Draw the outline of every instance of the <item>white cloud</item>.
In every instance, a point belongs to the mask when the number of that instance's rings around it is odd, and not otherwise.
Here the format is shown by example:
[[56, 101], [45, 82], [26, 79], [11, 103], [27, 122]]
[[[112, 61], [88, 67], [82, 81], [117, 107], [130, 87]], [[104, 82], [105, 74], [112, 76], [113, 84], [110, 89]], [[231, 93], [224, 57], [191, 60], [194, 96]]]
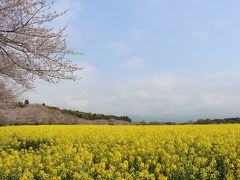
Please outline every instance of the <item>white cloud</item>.
[[189, 31], [192, 37], [196, 40], [202, 43], [203, 43], [207, 42], [210, 36], [209, 32], [207, 30], [196, 25], [187, 25], [185, 28]]
[[61, 81], [60, 83], [56, 84], [49, 83], [41, 80], [36, 81], [36, 86], [35, 90], [27, 93], [26, 96], [27, 96], [34, 102], [42, 103], [43, 102], [47, 103], [47, 104], [59, 106], [67, 108], [69, 107], [74, 108], [81, 109], [85, 107], [88, 107], [88, 103], [90, 99], [89, 95], [85, 96], [88, 92], [92, 90], [92, 88], [96, 82], [99, 82], [100, 75], [97, 71], [95, 67], [87, 63], [81, 63], [80, 66], [84, 68], [79, 73], [75, 75], [82, 78], [81, 79], [77, 81]]
[[63, 11], [68, 10], [68, 12], [64, 15], [58, 18], [58, 23], [65, 23], [72, 19], [73, 18], [77, 17], [81, 11], [83, 7], [83, 3], [82, 0], [58, 0], [54, 1], [52, 10], [56, 11], [57, 12], [65, 12]]
[[135, 70], [141, 68], [144, 64], [144, 60], [140, 58], [131, 58], [126, 61], [126, 65], [128, 69]]
[[137, 40], [141, 39], [143, 35], [141, 31], [137, 30], [133, 30], [135, 31], [131, 31], [129, 34], [129, 39], [132, 40]]
[[215, 76], [215, 73], [204, 75], [184, 75], [173, 73], [162, 73], [151, 76], [135, 78], [129, 78], [121, 81], [109, 82], [103, 80], [107, 77], [102, 77], [100, 73], [93, 67], [89, 65], [83, 79], [77, 82], [64, 82], [58, 85], [50, 85], [46, 83], [38, 83], [38, 94], [33, 94], [29, 95], [31, 101], [50, 104], [66, 108], [78, 109], [82, 111], [121, 115], [133, 115], [137, 117], [145, 118], [145, 120], [174, 121], [186, 121], [194, 119], [203, 118], [230, 117], [239, 116], [240, 97], [239, 93], [240, 89], [240, 83], [236, 83], [240, 78], [240, 74], [226, 74], [219, 76]]
[[57, 0], [55, 1], [54, 2], [51, 11], [55, 11], [59, 13], [61, 13], [65, 11], [65, 10], [69, 10], [66, 13], [59, 17], [49, 24], [49, 26], [56, 28], [54, 29], [56, 30], [60, 28], [67, 27], [64, 33], [68, 35], [67, 40], [70, 40], [70, 43], [79, 46], [82, 42], [83, 44], [84, 35], [85, 37], [86, 33], [84, 33], [76, 27], [76, 22], [79, 17], [81, 17], [81, 14], [84, 9], [84, 4], [82, 0]]
[[126, 43], [118, 41], [114, 41], [116, 42], [111, 42], [109, 45], [110, 48], [115, 52], [119, 54], [125, 54], [130, 52], [131, 50], [131, 49]]
[[99, 75], [96, 68], [90, 64], [88, 63], [80, 63], [80, 66], [83, 67], [83, 70], [79, 72], [81, 77], [83, 77], [83, 79], [87, 79], [90, 80], [90, 79], [94, 80], [98, 78], [99, 76]]

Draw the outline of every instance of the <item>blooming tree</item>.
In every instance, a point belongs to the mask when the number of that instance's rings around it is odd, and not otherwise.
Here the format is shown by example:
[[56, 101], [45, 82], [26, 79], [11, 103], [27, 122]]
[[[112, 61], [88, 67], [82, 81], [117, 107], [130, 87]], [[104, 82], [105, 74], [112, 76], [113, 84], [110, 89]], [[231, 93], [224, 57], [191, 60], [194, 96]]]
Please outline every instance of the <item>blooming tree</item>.
[[19, 93], [20, 92], [17, 92], [15, 88], [9, 87], [2, 81], [0, 81], [0, 109], [6, 108], [12, 106], [16, 101], [18, 97]]
[[74, 53], [67, 45], [65, 32], [65, 28], [60, 29], [50, 28], [48, 23], [67, 12], [65, 11], [60, 13], [52, 12], [52, 3], [50, 3], [46, 0], [1, 0], [0, 3], [0, 81], [2, 80], [15, 83], [27, 89], [33, 86], [34, 81], [37, 77], [50, 82], [57, 82], [62, 79], [69, 80], [76, 80], [77, 78], [74, 73], [82, 68], [72, 62], [65, 56]]

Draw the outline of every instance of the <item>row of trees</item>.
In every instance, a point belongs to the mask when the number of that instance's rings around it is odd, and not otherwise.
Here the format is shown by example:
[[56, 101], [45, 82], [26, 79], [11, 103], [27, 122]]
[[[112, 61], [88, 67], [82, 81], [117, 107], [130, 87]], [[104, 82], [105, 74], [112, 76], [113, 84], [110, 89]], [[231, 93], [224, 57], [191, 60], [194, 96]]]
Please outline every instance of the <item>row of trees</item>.
[[57, 110], [64, 114], [67, 114], [75, 116], [79, 118], [81, 118], [89, 120], [102, 120], [100, 119], [108, 120], [112, 120], [112, 119], [116, 120], [120, 120], [124, 121], [131, 122], [131, 119], [127, 116], [123, 116], [107, 115], [101, 114], [89, 113], [77, 111], [70, 110], [66, 109], [62, 109], [55, 107], [50, 106], [46, 106], [47, 108]]
[[231, 118], [215, 119], [200, 119], [193, 123], [196, 124], [239, 124], [240, 122], [240, 117], [235, 117], [237, 118]]
[[66, 80], [75, 80], [79, 78], [73, 74], [82, 68], [77, 65], [72, 63], [66, 56], [75, 53], [70, 49], [68, 47], [66, 39], [65, 28], [58, 29], [50, 27], [50, 22], [66, 13], [66, 11], [58, 13], [52, 10], [52, 4], [47, 0], [1, 0], [0, 3], [0, 96], [1, 106], [5, 106], [16, 100], [16, 99], [21, 93], [34, 87], [34, 83], [37, 78], [50, 82], [56, 83], [63, 79]]
[[143, 121], [139, 122], [139, 124], [144, 125], [175, 125], [178, 123], [174, 122], [166, 122], [152, 121], [150, 122]]
[[197, 124], [195, 125], [200, 124], [240, 124], [240, 117], [234, 117], [236, 118], [231, 118], [215, 119], [201, 119], [194, 121], [190, 121], [181, 123], [171, 122], [157, 122], [159, 121], [146, 122], [144, 121], [140, 122], [140, 124], [145, 125], [178, 125], [176, 124], [182, 125], [186, 125], [193, 124], [191, 125]]

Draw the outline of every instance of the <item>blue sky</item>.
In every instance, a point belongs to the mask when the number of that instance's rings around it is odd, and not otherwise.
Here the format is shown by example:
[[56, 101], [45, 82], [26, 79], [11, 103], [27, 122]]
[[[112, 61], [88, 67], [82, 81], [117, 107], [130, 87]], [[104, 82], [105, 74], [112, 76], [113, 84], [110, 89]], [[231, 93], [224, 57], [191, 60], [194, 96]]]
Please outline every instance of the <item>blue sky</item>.
[[84, 52], [83, 56], [78, 55], [70, 57], [74, 62], [80, 64], [84, 69], [78, 74], [83, 78], [76, 82], [62, 82], [56, 86], [42, 81], [37, 81], [35, 90], [25, 95], [34, 102], [44, 103], [65, 108], [77, 109], [82, 111], [121, 115], [128, 115], [136, 120], [157, 121], [185, 121], [194, 119], [205, 118], [231, 117], [240, 116], [239, 108], [240, 104], [240, 75], [239, 70], [240, 60], [240, 1], [236, 0], [229, 1], [219, 0], [121, 0], [55, 0], [54, 9], [60, 11], [68, 8], [69, 12], [51, 25], [59, 27], [67, 25], [69, 46], [80, 52]]

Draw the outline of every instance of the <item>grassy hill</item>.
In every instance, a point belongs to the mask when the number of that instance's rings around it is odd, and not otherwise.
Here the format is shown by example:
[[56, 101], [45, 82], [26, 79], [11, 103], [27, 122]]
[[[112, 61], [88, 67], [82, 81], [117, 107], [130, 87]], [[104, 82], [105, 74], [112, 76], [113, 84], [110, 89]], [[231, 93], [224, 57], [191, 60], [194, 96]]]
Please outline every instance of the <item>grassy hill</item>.
[[62, 109], [56, 107], [39, 105], [24, 105], [24, 106], [11, 109], [0, 109], [0, 125], [30, 125], [53, 124], [131, 124], [131, 119], [126, 116], [118, 116], [98, 114], [86, 113], [78, 111], [74, 111], [70, 110]]
[[61, 109], [57, 107], [50, 106], [46, 106], [47, 108], [59, 111], [64, 114], [66, 114], [76, 116], [76, 117], [85, 119], [90, 120], [101, 120], [99, 119], [109, 120], [113, 119], [116, 120], [120, 120], [124, 121], [131, 122], [131, 119], [127, 116], [122, 116], [108, 115], [92, 113], [81, 112], [79, 111], [75, 111], [67, 109]]

